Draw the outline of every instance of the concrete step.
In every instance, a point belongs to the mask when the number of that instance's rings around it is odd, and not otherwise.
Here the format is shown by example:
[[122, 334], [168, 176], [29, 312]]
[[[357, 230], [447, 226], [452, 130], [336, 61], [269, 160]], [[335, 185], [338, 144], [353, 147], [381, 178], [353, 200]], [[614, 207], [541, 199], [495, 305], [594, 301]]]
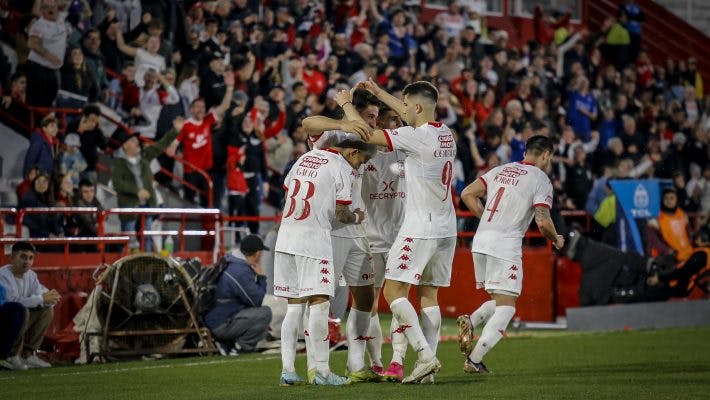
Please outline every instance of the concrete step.
[[567, 321], [569, 330], [580, 331], [596, 331], [634, 329], [649, 329], [710, 326], [710, 300], [693, 300], [691, 301], [679, 301], [629, 304], [572, 308], [567, 308]]

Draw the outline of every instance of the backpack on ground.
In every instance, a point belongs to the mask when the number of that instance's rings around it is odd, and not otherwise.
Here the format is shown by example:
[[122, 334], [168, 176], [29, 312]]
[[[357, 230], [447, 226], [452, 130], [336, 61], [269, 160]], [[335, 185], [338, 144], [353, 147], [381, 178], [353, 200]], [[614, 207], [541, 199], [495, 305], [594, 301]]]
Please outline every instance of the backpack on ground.
[[223, 257], [215, 265], [203, 268], [199, 272], [194, 279], [195, 295], [192, 308], [195, 315], [201, 318], [208, 312], [215, 307], [217, 301], [216, 296], [216, 289], [218, 280], [229, 264], [227, 257]]

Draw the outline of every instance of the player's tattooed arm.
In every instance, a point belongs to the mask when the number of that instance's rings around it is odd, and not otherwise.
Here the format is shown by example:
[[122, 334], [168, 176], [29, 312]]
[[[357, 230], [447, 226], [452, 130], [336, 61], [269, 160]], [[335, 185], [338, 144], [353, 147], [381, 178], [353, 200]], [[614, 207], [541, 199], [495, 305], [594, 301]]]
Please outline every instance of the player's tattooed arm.
[[337, 204], [335, 213], [337, 220], [344, 224], [358, 224], [362, 222], [365, 216], [364, 212], [360, 209], [356, 209], [351, 211], [348, 205], [341, 204]]
[[553, 244], [559, 251], [564, 245], [564, 238], [562, 235], [558, 235], [551, 217], [549, 208], [545, 206], [536, 206], [534, 217], [537, 225], [540, 230], [547, 239], [553, 242]]
[[484, 207], [480, 199], [486, 195], [486, 187], [481, 178], [479, 178], [470, 184], [462, 191], [461, 200], [465, 203], [467, 207], [477, 218], [481, 218], [484, 211]]
[[327, 131], [334, 130], [340, 130], [357, 134], [361, 136], [368, 134], [371, 129], [363, 120], [356, 121], [352, 121], [345, 119], [337, 120], [322, 116], [310, 116], [303, 120], [302, 124], [309, 136], [316, 137]]

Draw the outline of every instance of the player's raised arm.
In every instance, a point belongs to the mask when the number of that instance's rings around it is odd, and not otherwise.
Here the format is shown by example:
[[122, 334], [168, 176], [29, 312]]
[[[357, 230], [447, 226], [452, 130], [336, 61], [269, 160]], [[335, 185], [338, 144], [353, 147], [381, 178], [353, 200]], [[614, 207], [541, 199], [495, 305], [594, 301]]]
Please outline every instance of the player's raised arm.
[[362, 120], [356, 121], [352, 121], [345, 119], [337, 120], [322, 116], [310, 116], [303, 120], [302, 125], [306, 130], [309, 136], [316, 137], [326, 131], [335, 130], [340, 130], [346, 132], [354, 133], [362, 137], [368, 135], [371, 128]]
[[336, 217], [341, 223], [346, 224], [359, 224], [364, 220], [365, 216], [364, 212], [362, 210], [358, 209], [351, 211], [348, 205], [344, 204], [337, 204], [335, 212]]
[[405, 107], [403, 101], [388, 93], [377, 85], [377, 83], [370, 77], [367, 81], [360, 82], [357, 87], [368, 90], [380, 100], [393, 110], [402, 118], [404, 117], [405, 113]]
[[550, 214], [550, 209], [545, 205], [535, 206], [535, 211], [534, 218], [537, 225], [540, 230], [547, 239], [553, 242], [553, 244], [559, 251], [564, 245], [564, 238], [562, 235], [558, 235]]
[[467, 207], [476, 217], [480, 219], [484, 210], [484, 206], [481, 202], [481, 198], [485, 197], [487, 192], [486, 187], [481, 178], [479, 178], [467, 186], [461, 193], [461, 199]]

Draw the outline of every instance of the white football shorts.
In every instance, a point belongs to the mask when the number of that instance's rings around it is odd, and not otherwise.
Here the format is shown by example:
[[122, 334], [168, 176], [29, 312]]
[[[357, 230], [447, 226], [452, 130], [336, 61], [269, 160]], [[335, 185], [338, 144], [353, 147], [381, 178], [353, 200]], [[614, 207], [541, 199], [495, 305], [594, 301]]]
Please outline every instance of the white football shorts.
[[418, 285], [448, 287], [450, 283], [451, 271], [456, 244], [456, 237], [451, 237], [430, 239], [414, 238], [398, 235], [389, 251], [385, 271], [385, 279], [392, 280]]
[[303, 256], [280, 252], [275, 252], [274, 261], [274, 296], [290, 298], [300, 298], [317, 295], [322, 295], [333, 296], [336, 281], [336, 277], [332, 260], [318, 259]]
[[490, 293], [496, 293], [519, 296], [521, 292], [523, 276], [522, 259], [515, 262], [509, 261], [486, 254], [472, 252], [475, 278], [477, 288], [483, 288]]

